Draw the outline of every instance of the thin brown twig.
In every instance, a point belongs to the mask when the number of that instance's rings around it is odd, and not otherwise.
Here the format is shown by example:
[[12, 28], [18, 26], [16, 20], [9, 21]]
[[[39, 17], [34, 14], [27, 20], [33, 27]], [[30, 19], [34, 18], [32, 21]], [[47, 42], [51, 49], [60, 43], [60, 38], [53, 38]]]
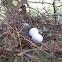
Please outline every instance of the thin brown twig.
[[27, 1], [30, 3], [39, 3], [44, 4], [48, 4], [53, 5], [51, 3], [45, 2], [37, 2]]
[[20, 54], [17, 55], [21, 56], [23, 54], [24, 54], [30, 51], [33, 51], [33, 49], [28, 49], [30, 50], [27, 50]]
[[[15, 26], [17, 33], [20, 44], [20, 53], [22, 53], [22, 46], [20, 36], [18, 31], [16, 27]], [[23, 62], [23, 53], [21, 56], [21, 62]]]
[[39, 59], [30, 55], [26, 54], [25, 55], [35, 59], [38, 61], [36, 62], [39, 62]]

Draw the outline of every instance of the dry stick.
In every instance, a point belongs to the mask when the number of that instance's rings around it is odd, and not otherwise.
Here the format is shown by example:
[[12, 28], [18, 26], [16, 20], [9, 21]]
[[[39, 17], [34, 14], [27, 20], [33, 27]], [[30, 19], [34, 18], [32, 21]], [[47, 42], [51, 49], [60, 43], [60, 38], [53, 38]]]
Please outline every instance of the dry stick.
[[[20, 37], [18, 36], [20, 44], [20, 51], [22, 54], [22, 47]], [[21, 62], [23, 62], [23, 53], [21, 56]]]
[[8, 45], [8, 35], [7, 33], [6, 42], [6, 49]]
[[26, 54], [25, 55], [35, 59], [38, 61], [36, 62], [39, 62], [39, 59], [30, 55]]
[[8, 45], [8, 39], [9, 31], [7, 29], [7, 33], [6, 42], [6, 49]]
[[27, 1], [29, 3], [39, 3], [44, 4], [48, 4], [53, 5], [51, 3], [45, 2], [41, 1], [43, 2], [39, 2]]
[[[15, 26], [17, 33], [20, 44], [20, 53], [22, 53], [22, 46], [20, 36], [18, 31], [16, 27]], [[21, 62], [23, 62], [23, 53], [21, 56]]]
[[25, 55], [24, 57], [26, 60], [26, 62], [31, 62]]
[[33, 49], [28, 49], [30, 50], [27, 50], [20, 54], [17, 55], [21, 56], [23, 54], [24, 54], [30, 51], [33, 51]]

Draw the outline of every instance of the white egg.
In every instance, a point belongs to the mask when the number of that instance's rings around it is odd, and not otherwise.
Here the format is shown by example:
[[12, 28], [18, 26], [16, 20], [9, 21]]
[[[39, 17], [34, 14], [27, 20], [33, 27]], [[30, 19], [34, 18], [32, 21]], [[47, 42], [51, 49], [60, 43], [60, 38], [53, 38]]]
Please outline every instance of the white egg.
[[43, 40], [43, 36], [40, 34], [35, 34], [32, 36], [32, 40], [34, 40], [38, 42], [42, 42]]
[[32, 35], [40, 33], [39, 32], [37, 28], [32, 28], [29, 30], [29, 34], [32, 38]]

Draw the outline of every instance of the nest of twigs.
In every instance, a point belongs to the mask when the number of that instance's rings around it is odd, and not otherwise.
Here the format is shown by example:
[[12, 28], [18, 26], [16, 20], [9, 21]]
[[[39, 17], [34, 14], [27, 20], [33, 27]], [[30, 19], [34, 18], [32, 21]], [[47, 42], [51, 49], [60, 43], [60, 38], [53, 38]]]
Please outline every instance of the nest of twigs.
[[[56, 25], [57, 24], [50, 24], [50, 21], [45, 19], [45, 16], [41, 16], [41, 15], [36, 17], [32, 17], [27, 14], [29, 13], [22, 13], [21, 15], [21, 13], [17, 11], [17, 13], [15, 10], [15, 13], [11, 12], [10, 17], [8, 16], [7, 17], [5, 20], [6, 21], [2, 21], [0, 27], [0, 43], [1, 41], [0, 46], [1, 47], [5, 49], [13, 50], [17, 50], [21, 51], [22, 54], [22, 51], [20, 50], [28, 48], [29, 49], [37, 48], [43, 51], [44, 52], [48, 52], [46, 53], [50, 52], [49, 53], [53, 52], [53, 53], [57, 53], [58, 50], [58, 52], [62, 52], [61, 37], [62, 37], [60, 33], [59, 35], [60, 29], [60, 24]], [[42, 29], [42, 34], [41, 32], [42, 36], [43, 34], [44, 40], [42, 43], [38, 43], [38, 42], [32, 40], [28, 33], [30, 28], [32, 28], [33, 27], [37, 27], [38, 29]], [[27, 23], [31, 26], [27, 27], [25, 27], [24, 28], [23, 23]], [[52, 33], [52, 36], [47, 37], [49, 36], [46, 35], [50, 32]], [[48, 28], [44, 30], [43, 27], [44, 27]], [[58, 56], [56, 54], [54, 55]], [[61, 56], [62, 53], [60, 54]], [[7, 14], [9, 15], [9, 13]], [[2, 52], [1, 54], [3, 54]]]

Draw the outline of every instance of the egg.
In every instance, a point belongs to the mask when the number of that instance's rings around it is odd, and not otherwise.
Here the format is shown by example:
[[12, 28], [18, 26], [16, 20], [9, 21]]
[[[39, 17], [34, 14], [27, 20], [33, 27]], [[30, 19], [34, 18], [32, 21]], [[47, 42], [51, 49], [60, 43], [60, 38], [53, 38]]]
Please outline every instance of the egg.
[[40, 33], [39, 35], [39, 30], [36, 28], [32, 28], [29, 30], [29, 34], [32, 38], [32, 40], [34, 40], [38, 42], [42, 42], [43, 41], [43, 37]]
[[29, 35], [32, 37], [34, 34], [38, 34], [39, 32], [37, 28], [31, 28], [29, 31]]
[[32, 40], [34, 40], [38, 42], [42, 42], [43, 40], [43, 36], [40, 34], [35, 34], [32, 36]]

